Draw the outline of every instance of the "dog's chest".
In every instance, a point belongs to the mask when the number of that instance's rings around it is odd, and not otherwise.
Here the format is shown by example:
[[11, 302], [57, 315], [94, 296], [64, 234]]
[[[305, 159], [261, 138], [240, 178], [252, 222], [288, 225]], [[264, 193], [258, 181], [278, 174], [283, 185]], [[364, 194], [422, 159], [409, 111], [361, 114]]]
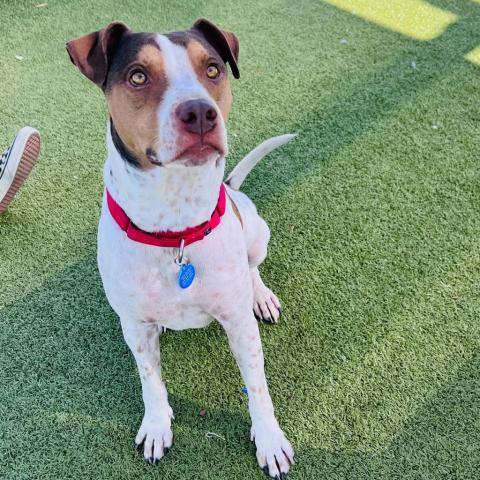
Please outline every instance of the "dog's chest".
[[185, 289], [181, 288], [178, 281], [180, 267], [175, 263], [176, 249], [152, 247], [131, 241], [117, 226], [107, 211], [103, 208], [98, 237], [98, 263], [105, 291], [110, 304], [120, 317], [136, 318], [140, 321], [156, 323], [175, 330], [190, 328], [200, 328], [211, 322], [213, 316], [221, 316], [225, 305], [235, 305], [235, 296], [242, 284], [248, 283], [248, 265], [244, 242], [227, 241], [231, 221], [227, 218], [222, 219], [222, 225], [212, 232], [211, 237], [186, 248], [185, 253], [196, 269], [196, 276], [191, 286]]

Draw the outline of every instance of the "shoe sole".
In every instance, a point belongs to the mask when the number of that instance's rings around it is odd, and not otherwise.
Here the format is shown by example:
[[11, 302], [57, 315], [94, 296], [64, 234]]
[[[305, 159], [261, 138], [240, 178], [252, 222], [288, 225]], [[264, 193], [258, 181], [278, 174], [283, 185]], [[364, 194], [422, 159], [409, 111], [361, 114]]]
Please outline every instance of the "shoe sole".
[[38, 158], [40, 150], [40, 136], [38, 132], [35, 131], [29, 135], [26, 141], [21, 158], [18, 164], [13, 181], [4, 197], [0, 203], [0, 213], [6, 211], [20, 187], [21, 187], [30, 173]]

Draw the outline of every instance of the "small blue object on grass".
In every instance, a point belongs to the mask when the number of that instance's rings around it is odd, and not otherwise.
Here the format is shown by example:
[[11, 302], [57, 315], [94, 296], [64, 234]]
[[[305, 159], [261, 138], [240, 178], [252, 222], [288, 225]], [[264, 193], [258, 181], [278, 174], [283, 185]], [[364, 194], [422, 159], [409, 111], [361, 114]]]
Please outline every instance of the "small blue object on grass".
[[242, 386], [244, 387], [241, 387], [241, 392], [246, 395], [248, 396], [248, 391], [246, 386]]

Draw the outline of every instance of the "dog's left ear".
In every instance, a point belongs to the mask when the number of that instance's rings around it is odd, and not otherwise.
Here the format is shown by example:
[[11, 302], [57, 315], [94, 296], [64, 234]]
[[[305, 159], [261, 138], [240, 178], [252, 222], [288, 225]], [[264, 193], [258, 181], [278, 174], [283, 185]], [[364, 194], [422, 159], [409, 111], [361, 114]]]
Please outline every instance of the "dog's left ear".
[[200, 31], [206, 39], [215, 49], [225, 63], [229, 63], [234, 77], [238, 79], [240, 75], [237, 63], [239, 58], [239, 43], [238, 39], [234, 33], [222, 30], [207, 19], [201, 18], [196, 21], [193, 26], [193, 29]]
[[74, 39], [66, 43], [66, 48], [69, 54], [71, 60], [87, 78], [96, 83], [99, 87], [104, 88], [110, 61], [116, 47], [123, 35], [131, 30], [123, 23], [118, 21], [112, 23], [100, 30]]

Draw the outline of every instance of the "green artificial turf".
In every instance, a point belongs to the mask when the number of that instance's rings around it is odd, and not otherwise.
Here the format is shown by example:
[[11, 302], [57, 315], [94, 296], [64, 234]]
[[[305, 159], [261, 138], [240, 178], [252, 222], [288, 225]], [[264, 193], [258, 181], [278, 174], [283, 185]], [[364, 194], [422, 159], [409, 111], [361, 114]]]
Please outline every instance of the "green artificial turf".
[[[242, 382], [221, 329], [215, 324], [204, 330], [169, 333], [162, 340], [163, 370], [175, 415], [175, 446], [159, 466], [146, 465], [131, 444], [143, 414], [139, 379], [118, 322], [103, 294], [95, 259], [96, 230], [101, 194], [106, 112], [102, 93], [72, 66], [64, 48], [65, 41], [121, 18], [137, 31], [169, 31], [187, 28], [202, 15], [235, 32], [241, 40], [240, 80], [233, 82], [234, 105], [229, 123], [229, 169], [259, 142], [275, 134], [298, 132], [298, 138], [260, 163], [243, 186], [273, 230], [269, 256], [262, 269], [265, 280], [284, 302], [284, 316], [277, 326], [261, 325], [268, 379], [279, 421], [295, 447], [297, 460], [290, 479], [480, 479], [480, 216], [479, 212], [480, 68], [463, 57], [480, 44], [480, 4], [469, 1], [428, 0], [433, 5], [458, 15], [457, 21], [432, 41], [417, 41], [318, 0], [176, 1], [52, 1], [0, 1], [0, 144], [6, 146], [17, 129], [28, 123], [41, 131], [44, 145], [39, 163], [8, 212], [0, 217], [0, 479], [262, 479], [250, 442], [246, 396], [241, 393]], [[207, 431], [224, 437], [207, 438]]]

